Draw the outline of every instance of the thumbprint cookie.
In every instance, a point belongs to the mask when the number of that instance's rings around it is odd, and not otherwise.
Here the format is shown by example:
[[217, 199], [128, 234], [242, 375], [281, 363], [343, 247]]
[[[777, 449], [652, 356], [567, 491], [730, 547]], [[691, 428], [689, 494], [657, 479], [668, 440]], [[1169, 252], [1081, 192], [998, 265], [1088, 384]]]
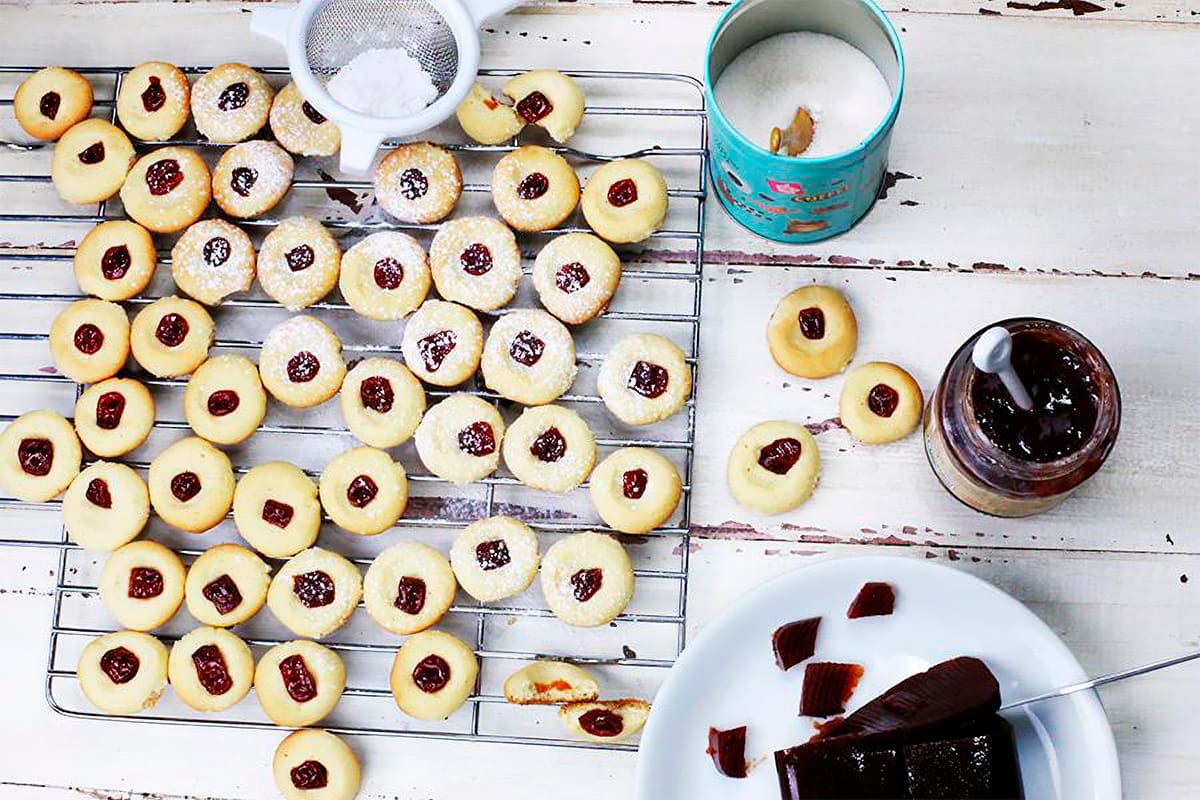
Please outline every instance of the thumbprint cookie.
[[88, 204], [108, 200], [120, 191], [135, 157], [133, 146], [126, 134], [106, 120], [92, 118], [79, 122], [62, 135], [54, 149], [51, 161], [51, 180], [62, 199], [72, 204]]
[[595, 171], [588, 180], [582, 196], [582, 209], [586, 221], [599, 236], [611, 242], [628, 243], [643, 241], [661, 226], [666, 217], [668, 202], [667, 184], [661, 172], [648, 162], [640, 159], [620, 159], [605, 164]]
[[573, 490], [588, 478], [596, 461], [596, 445], [591, 429], [576, 411], [562, 406], [546, 405], [526, 409], [507, 430], [502, 449], [505, 464], [515, 477], [529, 487], [559, 494]]
[[169, 146], [151, 152], [141, 157], [134, 165], [121, 189], [121, 200], [127, 215], [154, 233], [173, 233], [183, 230], [200, 219], [211, 201], [211, 174], [206, 162], [195, 152], [184, 147]]
[[350, 432], [363, 443], [373, 447], [386, 448], [398, 446], [411, 438], [425, 412], [427, 402], [424, 387], [405, 365], [394, 359], [375, 357], [358, 362], [347, 374], [340, 392], [341, 412]]
[[130, 324], [123, 307], [111, 302], [93, 299], [84, 299], [72, 303], [55, 318], [49, 331], [49, 344], [52, 357], [58, 371], [77, 383], [94, 383], [112, 377], [125, 365], [130, 351]]
[[525, 523], [508, 516], [496, 516], [476, 521], [468, 526], [458, 535], [450, 551], [450, 561], [458, 582], [469, 595], [482, 602], [494, 601], [518, 595], [531, 585], [537, 573], [540, 551], [537, 536]]
[[174, 377], [192, 373], [206, 360], [215, 335], [215, 324], [205, 307], [191, 300], [172, 296], [160, 299], [143, 308], [134, 318], [131, 329], [131, 347], [134, 358], [143, 369], [158, 377]]
[[584, 532], [567, 536], [552, 544], [543, 558], [541, 572], [541, 586], [547, 604], [556, 617], [571, 626], [595, 627], [607, 624], [623, 612], [633, 596], [635, 578], [630, 558], [620, 543], [613, 536], [592, 532]]
[[592, 473], [589, 487], [592, 503], [602, 520], [612, 528], [623, 533], [638, 534], [645, 533], [667, 522], [674, 514], [682, 495], [682, 483], [678, 470], [673, 463], [656, 451], [637, 447], [627, 447], [613, 452], [600, 462]]
[[767, 337], [771, 355], [780, 367], [791, 374], [807, 378], [823, 378], [842, 372], [852, 359], [857, 347], [857, 322], [852, 309], [842, 293], [832, 287], [812, 285], [792, 291], [780, 300], [768, 323]]
[[402, 337], [402, 352], [406, 363], [416, 376], [428, 383], [439, 386], [455, 386], [470, 378], [478, 368], [484, 344], [482, 324], [473, 312], [459, 304], [436, 300], [427, 300], [407, 322]]
[[184, 394], [184, 412], [188, 424], [197, 435], [214, 443], [227, 445], [238, 444], [253, 435], [266, 415], [267, 399], [256, 364], [242, 355], [224, 355], [211, 358], [199, 366], [189, 379]]
[[569, 703], [560, 707], [559, 716], [565, 727], [577, 736], [585, 740], [602, 743], [620, 741], [640, 731], [647, 721], [651, 707], [648, 702], [638, 699], [617, 700]]
[[456, 110], [457, 119], [464, 132], [473, 140], [483, 145], [497, 145], [513, 139], [524, 127], [525, 121], [514, 108], [501, 102], [493, 94], [477, 82]]
[[437, 630], [428, 630], [409, 636], [398, 651], [391, 670], [390, 683], [395, 701], [400, 710], [409, 716], [421, 720], [446, 719], [464, 704], [473, 689], [478, 672], [478, 661], [472, 649], [454, 636]]
[[311, 546], [317, 539], [321, 523], [321, 508], [317, 498], [318, 490], [315, 482], [296, 466], [285, 462], [276, 461], [260, 464], [250, 469], [237, 483], [233, 503], [234, 521], [240, 535], [259, 552], [274, 558], [287, 558]]
[[163, 625], [173, 617], [184, 600], [185, 569], [176, 553], [161, 544], [148, 540], [140, 540], [124, 545], [110, 554], [104, 564], [99, 581], [99, 592], [102, 603], [112, 616], [123, 626], [132, 630], [147, 631]]
[[912, 433], [920, 423], [923, 409], [923, 396], [919, 385], [909, 373], [895, 364], [884, 362], [870, 362], [860, 366], [847, 375], [840, 398], [839, 411], [842, 423], [849, 433], [858, 441], [870, 444], [881, 444], [896, 441]]
[[332, 521], [342, 529], [361, 535], [374, 535], [384, 532], [393, 526], [404, 512], [408, 501], [407, 477], [404, 468], [383, 450], [367, 447], [360, 447], [340, 453], [323, 470], [319, 484], [319, 493], [322, 506]]
[[295, 316], [278, 325], [269, 332], [263, 342], [259, 368], [263, 384], [275, 399], [289, 406], [300, 408], [315, 406], [333, 397], [340, 388], [346, 371], [341, 342], [331, 328], [323, 322], [311, 316]]
[[377, 166], [374, 175], [374, 187], [377, 203], [390, 215], [401, 222], [423, 224], [440, 221], [450, 214], [459, 199], [462, 189], [462, 177], [458, 163], [448, 150], [426, 142], [404, 144], [388, 153]]
[[337, 153], [340, 148], [341, 135], [337, 125], [325, 117], [304, 99], [299, 89], [294, 82], [290, 82], [276, 94], [272, 103], [269, 116], [271, 130], [276, 140], [284, 148], [295, 155], [308, 156], [328, 156]]
[[125, 220], [111, 220], [102, 223], [88, 232], [78, 246], [73, 259], [74, 274], [82, 291], [103, 300], [120, 301], [135, 297], [145, 289], [156, 271], [157, 253], [151, 234], [137, 223]]
[[526, 144], [507, 154], [496, 163], [491, 180], [492, 199], [497, 210], [509, 225], [519, 231], [536, 232], [551, 229], [563, 223], [574, 211], [579, 202], [580, 192], [578, 176], [565, 158], [544, 147]]
[[544, 128], [556, 142], [563, 143], [572, 137], [582, 120], [585, 108], [585, 100], [583, 92], [572, 78], [556, 70], [540, 69], [523, 73], [508, 80], [502, 90], [513, 102], [516, 113], [526, 122]]
[[81, 652], [77, 665], [77, 673], [81, 689], [89, 701], [98, 709], [109, 714], [134, 714], [153, 707], [168, 684], [168, 650], [160, 641], [149, 634], [133, 631], [119, 631], [100, 636], [89, 642]]
[[339, 284], [340, 291], [348, 304], [359, 314], [370, 319], [382, 321], [399, 320], [411, 314], [426, 300], [431, 284], [431, 275], [427, 256], [421, 244], [410, 235], [397, 231], [379, 231], [368, 236], [348, 249], [342, 257]]
[[235, 480], [230, 459], [225, 453], [199, 437], [188, 437], [170, 445], [151, 461], [148, 474], [148, 483], [152, 506], [160, 518], [168, 524], [192, 533], [201, 533], [217, 525], [231, 509]]
[[258, 277], [263, 290], [273, 299], [291, 311], [301, 310], [323, 299], [338, 283], [342, 251], [337, 241], [323, 225], [314, 219], [302, 217], [292, 217], [282, 221], [263, 239], [257, 262]]
[[75, 406], [74, 421], [77, 432], [84, 445], [95, 455], [105, 458], [121, 456], [141, 446], [150, 434], [155, 421], [155, 400], [145, 385], [135, 380], [126, 378], [112, 378], [91, 386], [80, 395]]
[[463, 304], [479, 311], [492, 311], [507, 305], [515, 295], [522, 274], [520, 249], [511, 230], [498, 220], [490, 217], [477, 216], [454, 219], [443, 224], [433, 238], [430, 249], [430, 258], [433, 281], [442, 299]]
[[571, 334], [563, 324], [549, 314], [539, 310], [519, 310], [505, 314], [492, 325], [484, 348], [481, 365], [485, 382], [488, 387], [507, 399], [527, 405], [540, 405], [553, 402], [570, 389], [577, 374], [575, 345]]
[[273, 141], [254, 140], [237, 144], [225, 151], [213, 171], [212, 194], [219, 207], [231, 217], [248, 218], [260, 216], [276, 206], [290, 189], [294, 171], [294, 162], [290, 154]]
[[736, 500], [745, 507], [764, 514], [778, 514], [793, 510], [805, 502], [814, 490], [820, 473], [820, 457], [816, 440], [802, 424], [784, 421], [769, 421], [755, 425], [740, 436], [730, 454], [727, 464], [727, 478], [730, 489]]
[[82, 450], [76, 432], [61, 414], [47, 409], [24, 413], [6, 427], [0, 437], [0, 484], [7, 493], [25, 502], [40, 503], [56, 497], [67, 488], [79, 473], [82, 460]]
[[253, 136], [266, 125], [274, 94], [272, 88], [261, 75], [246, 65], [235, 63], [227, 63], [216, 67], [198, 79], [191, 93], [191, 108], [197, 130], [212, 143], [239, 143]]
[[314, 546], [289, 559], [272, 579], [267, 598], [268, 607], [277, 619], [296, 635], [314, 639], [321, 638], [338, 629], [349, 619], [361, 599], [362, 591], [362, 578], [356, 566], [340, 554]]
[[253, 617], [266, 602], [270, 579], [270, 569], [266, 563], [249, 549], [233, 544], [221, 544], [211, 548], [198, 557], [189, 568], [185, 586], [185, 601], [189, 612], [199, 623], [217, 627], [228, 627], [242, 623]]
[[364, 599], [367, 612], [383, 628], [393, 633], [404, 635], [419, 632], [437, 623], [452, 605], [457, 587], [454, 573], [448, 561], [440, 552], [426, 544], [414, 542], [402, 542], [388, 548], [374, 558], [366, 573], [364, 585]]
[[505, 681], [503, 687], [505, 696], [508, 702], [519, 705], [556, 705], [564, 703], [591, 701], [599, 697], [599, 685], [593, 676], [581, 667], [566, 662], [545, 660], [532, 662], [512, 673]]
[[255, 671], [254, 688], [262, 709], [275, 724], [286, 727], [297, 727], [315, 724], [328, 715], [337, 705], [345, 688], [346, 676], [344, 664], [334, 651], [315, 642], [303, 640], [296, 640], [276, 645], [265, 652], [259, 660]]
[[255, 663], [250, 649], [242, 639], [224, 628], [200, 627], [181, 637], [171, 648], [168, 663], [168, 677], [173, 690], [185, 704], [197, 711], [222, 711], [234, 706], [247, 695], [253, 683]]
[[656, 334], [633, 334], [622, 339], [605, 358], [598, 376], [598, 391], [606, 406], [617, 418], [629, 425], [646, 425], [666, 419], [680, 410], [688, 400], [692, 386], [691, 371], [683, 351], [670, 340]]
[[495, 406], [475, 396], [464, 394], [455, 394], [430, 407], [415, 433], [415, 445], [422, 463], [434, 475], [458, 485], [464, 485], [483, 478], [495, 471], [498, 465], [505, 426], [502, 418]]
[[46, 67], [32, 74], [19, 85], [13, 99], [13, 108], [17, 121], [25, 132], [37, 139], [45, 141], [57, 141], [68, 129], [88, 118], [92, 110], [94, 94], [90, 82], [77, 72], [61, 67]]
[[132, 468], [123, 464], [99, 461], [87, 467], [72, 482], [63, 498], [63, 521], [70, 540], [89, 551], [98, 552], [112, 551], [134, 540], [144, 529], [149, 517], [149, 495], [145, 482]]
[[619, 257], [609, 245], [592, 234], [577, 232], [554, 237], [539, 253], [535, 260], [533, 272], [533, 283], [542, 304], [550, 313], [565, 323], [578, 325], [596, 318], [608, 308], [621, 280], [622, 266]]
[[217, 305], [234, 293], [247, 291], [252, 285], [256, 272], [256, 253], [249, 235], [239, 228], [223, 220], [209, 219], [192, 224], [177, 241], [171, 251], [171, 262], [173, 278], [178, 289], [195, 300], [209, 306]]
[[133, 137], [146, 141], [165, 141], [175, 136], [188, 121], [191, 87], [184, 73], [174, 65], [162, 62], [146, 62], [129, 71], [122, 82], [116, 103], [118, 118], [121, 124]]
[[317, 729], [303, 729], [290, 734], [277, 746], [272, 763], [272, 772], [275, 783], [284, 800], [352, 800], [357, 796], [361, 780], [360, 766], [354, 751], [341, 739], [329, 732]]

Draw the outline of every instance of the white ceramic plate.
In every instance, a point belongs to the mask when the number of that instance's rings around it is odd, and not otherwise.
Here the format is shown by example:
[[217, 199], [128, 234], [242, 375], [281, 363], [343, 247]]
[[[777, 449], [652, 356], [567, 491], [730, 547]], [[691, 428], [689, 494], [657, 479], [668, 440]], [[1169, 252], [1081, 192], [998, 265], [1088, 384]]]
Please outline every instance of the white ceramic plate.
[[[783, 673], [774, 663], [770, 634], [782, 623], [813, 616], [822, 616], [814, 659], [862, 664], [866, 671], [847, 707], [849, 713], [904, 678], [954, 656], [969, 655], [983, 658], [998, 678], [1004, 703], [1085, 679], [1083, 669], [1059, 638], [1026, 607], [1000, 590], [964, 572], [908, 558], [848, 557], [815, 563], [782, 576], [752, 592], [711, 624], [688, 646], [657, 695], [650, 720], [642, 736], [637, 792], [640, 800], [768, 800], [779, 796], [772, 751], [806, 741], [814, 733], [810, 718], [797, 716], [804, 664]], [[1006, 714], [1016, 729], [1021, 770], [1027, 800], [1117, 800], [1121, 795], [1120, 773], [1110, 726], [1096, 693], [1082, 692]], [[708, 727], [729, 728], [748, 725], [746, 756], [754, 764], [747, 779], [737, 780], [719, 776], [706, 752]], [[896, 612], [890, 616], [848, 620], [845, 613], [863, 582], [886, 581], [897, 589]]]

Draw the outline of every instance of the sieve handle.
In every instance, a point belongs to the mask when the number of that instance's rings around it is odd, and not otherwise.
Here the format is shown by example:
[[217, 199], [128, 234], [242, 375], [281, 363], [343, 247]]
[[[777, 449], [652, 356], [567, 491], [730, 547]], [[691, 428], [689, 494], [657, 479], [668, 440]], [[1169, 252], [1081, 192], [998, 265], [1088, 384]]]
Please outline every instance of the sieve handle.
[[267, 37], [286, 47], [288, 35], [295, 15], [296, 6], [288, 6], [286, 7], [261, 7], [253, 9], [250, 25], [250, 31], [254, 34]]
[[340, 168], [343, 173], [354, 175], [364, 175], [370, 171], [379, 148], [386, 137], [385, 133], [354, 128], [340, 124], [341, 139], [340, 158]]
[[520, 4], [520, 0], [464, 0], [464, 5], [477, 26], [485, 21], [504, 14]]

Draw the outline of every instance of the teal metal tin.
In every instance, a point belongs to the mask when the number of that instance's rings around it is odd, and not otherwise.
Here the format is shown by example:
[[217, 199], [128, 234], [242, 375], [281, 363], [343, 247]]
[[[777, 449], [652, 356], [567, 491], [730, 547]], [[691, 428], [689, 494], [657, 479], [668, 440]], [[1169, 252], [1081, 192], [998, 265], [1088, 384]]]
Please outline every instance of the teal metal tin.
[[[724, 13], [710, 39], [705, 68], [705, 90], [710, 126], [710, 171], [720, 203], [736, 221], [758, 235], [780, 242], [800, 244], [823, 240], [847, 231], [871, 209], [885, 175], [891, 134], [901, 106], [905, 75], [904, 54], [895, 28], [873, 0], [739, 0]], [[891, 89], [893, 101], [886, 116], [868, 138], [854, 149], [818, 159], [778, 155], [756, 144], [734, 128], [720, 110], [713, 89], [724, 68], [746, 48], [770, 36], [791, 31], [811, 31], [835, 36], [858, 48], [877, 65]]]

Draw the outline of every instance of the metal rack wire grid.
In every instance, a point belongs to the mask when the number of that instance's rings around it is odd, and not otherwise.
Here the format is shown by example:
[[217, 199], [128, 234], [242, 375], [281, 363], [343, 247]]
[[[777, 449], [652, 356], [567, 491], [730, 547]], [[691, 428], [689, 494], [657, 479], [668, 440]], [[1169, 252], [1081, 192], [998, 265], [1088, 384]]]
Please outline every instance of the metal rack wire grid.
[[[383, 631], [359, 608], [345, 627], [322, 640], [346, 661], [348, 678], [343, 700], [321, 726], [345, 734], [436, 738], [632, 750], [630, 743], [597, 744], [570, 739], [552, 707], [517, 707], [506, 703], [501, 688], [504, 678], [523, 663], [551, 656], [590, 666], [602, 685], [602, 697], [651, 697], [686, 641], [691, 479], [695, 436], [695, 398], [674, 418], [646, 428], [629, 428], [607, 414], [595, 391], [595, 374], [607, 348], [626, 332], [653, 330], [678, 342], [694, 366], [698, 355], [708, 135], [702, 87], [693, 77], [671, 74], [571, 71], [590, 99], [585, 121], [569, 147], [551, 145], [574, 164], [583, 179], [601, 162], [633, 154], [658, 164], [669, 182], [670, 211], [663, 229], [639, 246], [620, 249], [625, 268], [621, 288], [603, 317], [575, 330], [581, 373], [570, 393], [558, 401], [579, 410], [595, 432], [600, 455], [626, 444], [656, 448], [679, 466], [684, 482], [684, 499], [668, 524], [644, 536], [619, 536], [634, 561], [638, 589], [628, 610], [606, 628], [570, 629], [548, 612], [537, 585], [509, 601], [481, 605], [462, 593], [438, 626], [475, 645], [481, 673], [470, 701], [445, 722], [423, 723], [405, 717], [393, 704], [387, 681], [390, 662], [402, 638]], [[50, 321], [67, 304], [81, 297], [71, 269], [74, 244], [96, 223], [123, 216], [117, 200], [82, 209], [60, 202], [47, 175], [51, 145], [29, 142], [13, 120], [11, 99], [0, 101], [0, 271], [4, 284], [0, 296], [0, 422], [35, 408], [53, 408], [70, 417], [80, 389], [50, 366], [47, 342]], [[376, 553], [398, 541], [415, 538], [446, 551], [457, 530], [476, 519], [501, 512], [523, 519], [538, 532], [544, 548], [567, 532], [607, 529], [591, 509], [586, 486], [560, 497], [527, 489], [504, 471], [467, 487], [457, 488], [423, 471], [410, 443], [391, 451], [408, 469], [412, 499], [397, 528], [375, 537], [350, 536], [325, 520], [318, 543], [365, 567]], [[0, 497], [6, 519], [0, 543], [58, 549], [58, 562], [45, 691], [52, 708], [74, 718], [108, 718], [85, 701], [75, 674], [76, 658], [87, 641], [116, 627], [99, 600], [96, 584], [104, 557], [70, 543], [56, 513], [62, 503], [29, 504]], [[400, 225], [377, 210], [369, 182], [343, 178], [330, 159], [298, 159], [293, 191], [268, 217], [241, 222], [256, 238], [286, 217], [301, 214], [320, 218], [347, 246], [376, 229], [403, 229], [427, 243], [437, 225]], [[355, 445], [334, 402], [302, 412], [273, 405], [258, 433], [245, 444], [226, 449], [239, 472], [269, 459], [292, 461], [315, 477], [335, 454]], [[256, 290], [211, 309], [219, 329], [213, 352], [256, 353], [266, 331], [290, 315]], [[398, 357], [402, 323], [373, 322], [357, 317], [336, 293], [308, 310], [336, 329], [350, 359], [378, 353]], [[488, 176], [496, 158], [517, 145], [481, 146], [464, 142], [460, 131], [445, 125], [428, 136], [455, 152], [465, 178], [457, 215], [490, 212]], [[154, 432], [124, 460], [139, 471], [167, 444], [189, 433], [180, 405], [186, 379], [151, 379], [131, 363], [125, 372], [150, 386], [158, 408]], [[155, 707], [128, 719], [167, 724], [273, 727], [250, 698], [217, 715], [192, 711], [168, 691]], [[241, 541], [230, 519], [202, 536], [175, 531], [153, 517], [144, 535], [174, 548], [187, 562], [217, 543]], [[235, 629], [256, 652], [294, 637], [265, 610]], [[127, 67], [79, 68], [96, 85], [96, 112], [115, 119], [115, 97]], [[166, 237], [160, 237], [159, 269], [143, 296], [125, 304], [131, 309], [173, 293]], [[525, 266], [550, 235], [586, 229], [575, 216], [562, 228], [520, 237]], [[487, 390], [478, 376], [460, 389], [494, 402], [509, 422], [521, 409]], [[0, 97], [11, 98], [18, 83], [37, 67], [0, 67]], [[184, 608], [155, 635], [170, 643], [196, 625]], [[200, 139], [189, 126], [173, 143], [196, 147], [211, 163], [223, 147]], [[512, 307], [537, 307], [527, 279]], [[518, 70], [484, 70], [485, 83], [517, 74]], [[277, 87], [285, 78], [285, 69], [261, 69]], [[134, 142], [139, 153], [168, 144]], [[452, 392], [430, 388], [431, 401]], [[538, 140], [531, 127], [521, 141]], [[207, 68], [185, 68], [193, 76]]]

